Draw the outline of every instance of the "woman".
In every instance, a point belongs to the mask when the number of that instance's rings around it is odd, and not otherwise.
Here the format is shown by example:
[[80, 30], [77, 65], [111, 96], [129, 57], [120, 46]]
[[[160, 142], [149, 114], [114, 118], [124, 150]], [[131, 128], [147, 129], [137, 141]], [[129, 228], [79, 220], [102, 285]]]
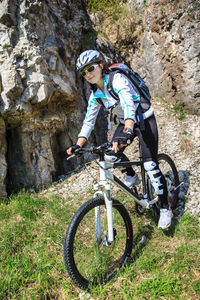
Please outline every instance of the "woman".
[[[102, 55], [97, 50], [87, 50], [80, 55], [77, 61], [77, 69], [87, 81], [91, 85], [92, 91], [89, 99], [87, 113], [76, 144], [66, 150], [68, 155], [72, 155], [74, 151], [84, 145], [94, 127], [99, 110], [102, 104], [107, 110], [112, 110], [117, 105], [121, 110], [121, 116], [118, 109], [118, 114], [119, 124], [112, 138], [112, 150], [107, 154], [106, 158], [113, 161], [119, 159], [123, 161], [128, 159], [123, 152], [127, 145], [128, 141], [132, 141], [135, 136], [138, 136], [140, 143], [144, 163], [144, 167], [148, 174], [155, 191], [161, 201], [160, 218], [158, 224], [158, 228], [165, 229], [171, 225], [171, 219], [173, 215], [171, 209], [168, 204], [167, 190], [166, 183], [157, 163], [158, 143], [158, 134], [156, 121], [152, 106], [143, 114], [144, 120], [145, 130], [141, 130], [137, 122], [136, 110], [140, 99], [140, 95], [136, 88], [128, 78], [124, 74], [118, 73], [114, 74], [112, 83], [114, 91], [118, 94], [120, 101], [118, 106], [116, 100], [108, 91], [109, 70], [105, 66]], [[126, 173], [125, 181], [124, 183], [130, 188], [134, 185], [139, 184], [139, 179], [137, 175], [131, 167], [121, 171]]]

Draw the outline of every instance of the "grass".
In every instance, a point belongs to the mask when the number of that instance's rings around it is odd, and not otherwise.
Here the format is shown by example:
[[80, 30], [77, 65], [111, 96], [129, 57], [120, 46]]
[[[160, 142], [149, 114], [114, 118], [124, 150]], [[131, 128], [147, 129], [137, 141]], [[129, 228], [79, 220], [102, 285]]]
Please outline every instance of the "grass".
[[[86, 10], [98, 18], [98, 31], [93, 34], [91, 30], [83, 34], [82, 40], [82, 44], [87, 50], [92, 41], [93, 46], [96, 37], [102, 37], [109, 41], [113, 45], [120, 47], [125, 46], [130, 47], [132, 51], [138, 47], [139, 47], [139, 41], [140, 37], [144, 30], [143, 21], [143, 14], [141, 14], [140, 10], [135, 7], [130, 10], [130, 5], [127, 4], [127, 1], [115, 0], [85, 0]], [[146, 10], [146, 6], [144, 5], [144, 6]]]
[[94, 13], [100, 12], [102, 13], [104, 18], [108, 17], [112, 17], [113, 22], [114, 21], [118, 20], [119, 16], [120, 15], [122, 11], [121, 2], [120, 0], [85, 0], [86, 6], [88, 10]]
[[186, 115], [184, 109], [184, 105], [185, 107], [184, 103], [180, 102], [180, 103], [175, 104], [173, 107], [174, 110], [178, 116], [178, 117], [180, 120], [184, 120], [186, 117]]
[[[84, 200], [79, 198], [77, 194], [72, 198], [65, 200], [52, 194], [46, 195], [29, 195], [24, 192], [16, 196], [11, 197], [7, 202], [1, 200], [0, 205], [0, 299], [79, 299], [79, 294], [83, 292], [73, 285], [67, 274], [63, 261], [63, 246], [65, 233], [71, 218], [73, 214]], [[186, 214], [167, 231], [161, 231], [157, 229], [150, 214], [138, 217], [131, 199], [125, 197], [119, 192], [116, 197], [122, 200], [132, 216], [134, 235], [134, 248], [128, 266], [120, 272], [118, 276], [109, 283], [103, 286], [100, 285], [90, 291], [90, 299], [200, 299], [200, 293], [199, 280], [200, 276], [199, 237], [199, 225], [197, 219]], [[139, 243], [143, 235], [148, 238], [145, 244]], [[83, 298], [87, 300], [87, 292]]]

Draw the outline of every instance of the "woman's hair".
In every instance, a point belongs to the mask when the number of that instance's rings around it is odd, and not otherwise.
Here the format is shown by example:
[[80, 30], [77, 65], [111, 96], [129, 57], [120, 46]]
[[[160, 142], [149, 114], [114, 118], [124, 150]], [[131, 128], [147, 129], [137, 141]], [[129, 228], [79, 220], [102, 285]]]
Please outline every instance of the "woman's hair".
[[103, 70], [102, 74], [104, 77], [105, 74], [109, 74], [110, 72], [109, 68], [109, 64], [107, 63], [103, 54], [101, 54], [103, 53], [99, 51], [100, 53], [100, 59], [99, 64], [100, 62], [103, 66]]
[[103, 76], [106, 74], [110, 74], [111, 71], [109, 70], [109, 66], [106, 62], [104, 65], [103, 63], [103, 71], [102, 69], [103, 73], [102, 71]]

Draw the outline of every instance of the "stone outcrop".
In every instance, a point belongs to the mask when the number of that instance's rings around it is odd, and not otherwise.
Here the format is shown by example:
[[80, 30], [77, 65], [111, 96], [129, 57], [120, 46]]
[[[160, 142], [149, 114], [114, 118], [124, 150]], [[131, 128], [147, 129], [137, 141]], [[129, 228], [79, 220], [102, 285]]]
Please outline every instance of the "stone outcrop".
[[141, 48], [136, 55], [132, 65], [142, 72], [145, 67], [146, 73], [146, 79], [149, 84], [153, 96], [159, 96], [168, 99], [173, 97], [181, 102], [184, 102], [192, 112], [200, 114], [200, 28], [200, 24], [199, 20], [200, 14], [200, 6], [199, 1], [190, 0], [184, 1], [171, 1], [161, 0], [156, 2], [151, 0], [145, 1], [148, 6], [144, 13], [144, 31], [141, 43]]
[[[161, 0], [157, 1], [153, 0], [127, 0], [123, 5], [122, 13], [118, 15], [118, 20], [107, 19], [103, 20], [101, 14], [92, 14], [91, 18], [96, 29], [102, 31], [112, 45], [116, 49], [120, 49], [126, 63], [129, 63], [131, 67], [142, 75], [145, 79], [150, 89], [152, 96], [157, 97], [161, 97], [167, 100], [174, 98], [177, 101], [185, 104], [192, 113], [200, 114], [200, 21], [200, 4], [198, 0], [188, 0], [184, 1], [180, 0]], [[104, 46], [101, 50], [105, 50]]]
[[87, 32], [90, 27], [90, 22], [84, 6], [82, 0], [70, 1], [42, 1], [2, 0], [0, 4], [0, 126], [0, 198], [22, 188], [29, 188], [48, 184], [72, 167], [63, 156], [64, 150], [75, 141], [81, 125], [87, 105], [82, 90], [82, 80], [76, 75], [75, 64], [77, 57], [81, 51], [81, 37], [83, 31]]

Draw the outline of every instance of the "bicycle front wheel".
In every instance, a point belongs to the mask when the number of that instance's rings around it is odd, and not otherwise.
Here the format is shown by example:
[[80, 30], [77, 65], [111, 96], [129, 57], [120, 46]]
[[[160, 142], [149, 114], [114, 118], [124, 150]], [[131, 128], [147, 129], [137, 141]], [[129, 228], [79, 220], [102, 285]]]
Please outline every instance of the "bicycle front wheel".
[[[108, 241], [108, 235], [107, 216], [104, 198], [102, 197], [95, 197], [83, 204], [75, 214], [70, 224], [66, 234], [64, 246], [64, 260], [66, 268], [71, 279], [75, 285], [84, 290], [89, 288], [90, 286], [105, 283], [114, 277], [119, 269], [124, 266], [131, 253], [132, 249], [133, 236], [131, 219], [126, 209], [119, 201], [112, 199], [113, 203], [113, 220], [114, 242], [110, 243]], [[97, 211], [98, 213], [98, 227], [97, 222]]]

